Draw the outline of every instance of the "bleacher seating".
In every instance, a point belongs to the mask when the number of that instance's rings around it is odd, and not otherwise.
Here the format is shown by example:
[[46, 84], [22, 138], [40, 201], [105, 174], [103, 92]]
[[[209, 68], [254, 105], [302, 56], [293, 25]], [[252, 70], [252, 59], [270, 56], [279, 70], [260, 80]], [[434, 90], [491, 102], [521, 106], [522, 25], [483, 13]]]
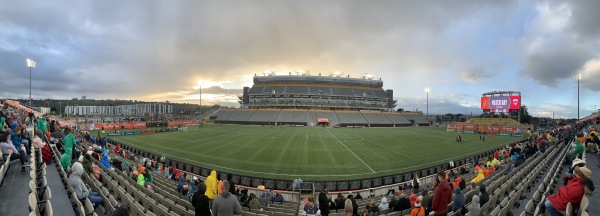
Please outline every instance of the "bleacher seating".
[[331, 126], [358, 126], [381, 127], [410, 126], [414, 124], [421, 126], [428, 126], [430, 123], [419, 113], [404, 113], [390, 112], [368, 111], [343, 111], [321, 110], [278, 109], [222, 109], [214, 114], [215, 123], [250, 124], [264, 125], [265, 124], [284, 124], [307, 125], [317, 125], [317, 118], [327, 118]]
[[232, 113], [229, 119], [230, 122], [246, 122], [250, 120], [256, 111], [255, 109], [249, 110], [251, 109], [238, 109], [234, 112]]
[[358, 125], [363, 126], [367, 126], [368, 124], [366, 120], [363, 117], [360, 112], [356, 111], [336, 111], [337, 117], [339, 121], [340, 126], [352, 125], [354, 126]]
[[280, 110], [278, 109], [266, 109], [262, 110], [260, 109], [256, 111], [256, 113], [247, 121], [254, 122], [258, 122], [273, 123], [277, 121], [277, 117], [279, 116]]
[[481, 118], [473, 117], [475, 118], [471, 118], [465, 122], [465, 124], [482, 125], [493, 125], [512, 126], [520, 126], [522, 125], [518, 122], [510, 118]]
[[235, 111], [234, 109], [222, 109], [215, 114], [216, 118], [216, 121], [227, 121], [230, 117]]
[[412, 113], [406, 112], [401, 114], [405, 116], [406, 119], [410, 120], [408, 121], [412, 121], [416, 124], [422, 126], [428, 125], [431, 123], [426, 119], [425, 119], [423, 115], [420, 113]]
[[380, 112], [361, 112], [361, 113], [364, 118], [369, 124], [371, 126], [389, 126], [394, 124], [384, 115]]
[[389, 119], [391, 120], [393, 124], [398, 125], [411, 125], [411, 122], [403, 115], [399, 113], [385, 113], [384, 115]]

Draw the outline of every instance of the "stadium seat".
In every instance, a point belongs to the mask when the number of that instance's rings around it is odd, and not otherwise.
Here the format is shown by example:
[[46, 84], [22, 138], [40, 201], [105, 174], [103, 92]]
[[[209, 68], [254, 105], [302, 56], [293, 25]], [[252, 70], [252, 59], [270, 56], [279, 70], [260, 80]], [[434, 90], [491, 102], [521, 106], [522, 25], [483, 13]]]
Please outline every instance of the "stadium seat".
[[94, 208], [93, 205], [89, 199], [86, 199], [84, 205], [85, 214], [86, 216], [90, 216], [95, 214], [94, 212]]
[[581, 202], [580, 203], [579, 212], [578, 210], [578, 215], [582, 215], [586, 212], [589, 205], [589, 200], [587, 196], [585, 194], [582, 198]]
[[497, 206], [490, 214], [491, 216], [495, 216], [499, 215], [501, 209], [500, 206]]

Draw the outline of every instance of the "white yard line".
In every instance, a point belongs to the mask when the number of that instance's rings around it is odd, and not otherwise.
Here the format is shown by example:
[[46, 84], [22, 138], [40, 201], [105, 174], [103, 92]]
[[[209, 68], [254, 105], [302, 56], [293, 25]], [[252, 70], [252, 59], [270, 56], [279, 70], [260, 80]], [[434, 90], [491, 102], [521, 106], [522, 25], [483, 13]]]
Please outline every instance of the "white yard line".
[[371, 173], [377, 173], [367, 164], [359, 157], [350, 149], [340, 140], [332, 133], [327, 129], [325, 130], [332, 136], [342, 145], [349, 151], [359, 160], [368, 168], [373, 172]]

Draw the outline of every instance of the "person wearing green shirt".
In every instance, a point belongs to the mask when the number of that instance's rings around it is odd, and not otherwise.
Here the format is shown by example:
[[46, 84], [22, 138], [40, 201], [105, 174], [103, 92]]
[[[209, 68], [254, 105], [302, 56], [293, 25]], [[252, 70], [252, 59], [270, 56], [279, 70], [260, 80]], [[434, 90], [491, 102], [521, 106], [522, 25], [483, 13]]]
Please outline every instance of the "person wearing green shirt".
[[70, 128], [66, 128], [64, 131], [67, 135], [64, 137], [62, 141], [66, 150], [67, 148], [72, 149], [73, 149], [73, 145], [75, 144], [75, 140], [74, 136], [71, 132], [71, 130]]
[[575, 148], [571, 151], [569, 156], [570, 156], [573, 161], [575, 158], [576, 157], [582, 158], [582, 155], [585, 149], [583, 145], [579, 140], [575, 140]]
[[70, 166], [71, 168], [71, 155], [72, 149], [68, 148], [65, 148], [65, 153], [61, 156], [60, 161], [59, 161], [61, 165], [65, 171], [65, 173]]
[[47, 128], [47, 122], [45, 118], [41, 117], [40, 118], [38, 121], [37, 125], [38, 129], [44, 132], [45, 135]]

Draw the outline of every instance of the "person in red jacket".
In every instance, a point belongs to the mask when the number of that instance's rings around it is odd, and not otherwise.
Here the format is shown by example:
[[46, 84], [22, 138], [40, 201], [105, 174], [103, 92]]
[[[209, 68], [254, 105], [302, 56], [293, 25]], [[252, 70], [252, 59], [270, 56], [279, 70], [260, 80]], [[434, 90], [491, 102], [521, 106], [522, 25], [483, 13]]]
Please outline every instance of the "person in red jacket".
[[546, 210], [553, 216], [563, 215], [558, 211], [565, 211], [566, 207], [569, 202], [573, 205], [574, 208], [578, 208], [584, 194], [584, 193], [590, 195], [593, 191], [594, 188], [593, 183], [590, 178], [591, 176], [591, 172], [588, 168], [584, 167], [575, 167], [575, 174], [566, 186], [562, 186], [558, 188], [558, 193], [548, 196], [545, 202]]
[[452, 199], [452, 191], [448, 183], [445, 178], [446, 174], [445, 172], [439, 172], [437, 175], [439, 182], [440, 182], [436, 188], [433, 199], [432, 206], [432, 210], [434, 213], [434, 215], [447, 215], [448, 205]]

